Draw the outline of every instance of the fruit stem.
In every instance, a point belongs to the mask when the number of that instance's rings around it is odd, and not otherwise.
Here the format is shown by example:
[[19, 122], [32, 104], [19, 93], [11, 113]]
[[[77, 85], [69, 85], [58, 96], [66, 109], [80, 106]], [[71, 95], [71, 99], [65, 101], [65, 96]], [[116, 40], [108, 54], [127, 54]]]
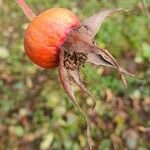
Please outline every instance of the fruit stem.
[[33, 12], [25, 2], [25, 0], [16, 0], [16, 3], [20, 6], [24, 13], [26, 15], [29, 20], [31, 20], [35, 17], [36, 17], [35, 13]]

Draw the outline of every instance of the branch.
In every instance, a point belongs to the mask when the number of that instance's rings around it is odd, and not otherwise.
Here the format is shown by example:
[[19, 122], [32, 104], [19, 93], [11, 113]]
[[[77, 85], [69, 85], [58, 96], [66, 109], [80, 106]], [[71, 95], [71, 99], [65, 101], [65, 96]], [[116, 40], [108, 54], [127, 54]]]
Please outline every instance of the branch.
[[20, 6], [24, 13], [26, 15], [29, 20], [31, 20], [35, 17], [36, 17], [35, 13], [33, 13], [33, 12], [25, 2], [25, 0], [15, 0], [18, 5]]

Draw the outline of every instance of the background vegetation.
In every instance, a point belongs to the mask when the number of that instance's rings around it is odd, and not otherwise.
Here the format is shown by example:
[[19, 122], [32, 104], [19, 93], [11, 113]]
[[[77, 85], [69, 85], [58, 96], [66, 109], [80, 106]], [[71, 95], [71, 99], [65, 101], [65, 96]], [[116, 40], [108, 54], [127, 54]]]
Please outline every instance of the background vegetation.
[[[28, 3], [38, 15], [42, 11], [54, 7], [65, 7], [73, 11], [82, 19], [99, 11], [103, 8], [122, 8], [133, 9], [130, 12], [117, 14], [105, 21], [100, 31], [95, 40], [102, 46], [107, 48], [127, 70], [141, 77], [142, 80], [127, 77], [128, 83], [128, 88], [126, 89], [115, 71], [108, 68], [98, 67], [87, 65], [83, 69], [83, 77], [86, 82], [87, 87], [97, 98], [97, 104], [94, 113], [90, 115], [93, 140], [95, 145], [95, 150], [146, 150], [150, 149], [149, 141], [150, 137], [150, 46], [150, 0], [57, 0], [49, 0], [45, 1], [31, 0], [27, 0]], [[0, 91], [0, 149], [5, 150], [46, 150], [50, 149], [55, 150], [70, 150], [87, 149], [86, 128], [83, 118], [66, 95], [60, 85], [57, 68], [52, 70], [44, 70], [33, 64], [25, 55], [23, 51], [23, 36], [29, 21], [25, 16], [21, 10], [16, 4], [14, 0], [0, 0]], [[91, 99], [82, 93], [75, 86], [76, 95], [79, 102], [85, 111], [89, 112], [89, 107], [91, 103]]]

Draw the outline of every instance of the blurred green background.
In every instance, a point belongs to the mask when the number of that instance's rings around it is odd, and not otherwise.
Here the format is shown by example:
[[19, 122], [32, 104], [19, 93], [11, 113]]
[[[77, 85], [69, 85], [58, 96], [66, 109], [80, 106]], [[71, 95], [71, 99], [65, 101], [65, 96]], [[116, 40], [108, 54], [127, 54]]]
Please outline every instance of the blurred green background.
[[[97, 104], [94, 112], [91, 115], [89, 108], [91, 104], [91, 98], [81, 92], [78, 88], [74, 87], [75, 92], [79, 103], [86, 112], [90, 113], [91, 127], [92, 137], [94, 141], [94, 150], [149, 150], [150, 146], [149, 142], [150, 138], [150, 0], [57, 0], [25, 0], [38, 15], [42, 11], [54, 7], [64, 7], [70, 9], [82, 19], [94, 14], [104, 8], [121, 8], [132, 9], [132, 11], [116, 14], [108, 19], [104, 22], [100, 31], [95, 38], [98, 44], [108, 49], [118, 61], [121, 64], [130, 72], [142, 78], [142, 80], [127, 77], [128, 83], [128, 87], [126, 90], [116, 71], [108, 68], [96, 67], [88, 64], [83, 68], [82, 73], [83, 78], [87, 87], [97, 98]], [[65, 93], [60, 83], [58, 76], [58, 69], [46, 70], [40, 68], [32, 63], [25, 55], [23, 49], [23, 36], [29, 21], [17, 5], [14, 0], [0, 0], [0, 91], [0, 150], [78, 150], [87, 150], [86, 125], [82, 115], [76, 109]]]

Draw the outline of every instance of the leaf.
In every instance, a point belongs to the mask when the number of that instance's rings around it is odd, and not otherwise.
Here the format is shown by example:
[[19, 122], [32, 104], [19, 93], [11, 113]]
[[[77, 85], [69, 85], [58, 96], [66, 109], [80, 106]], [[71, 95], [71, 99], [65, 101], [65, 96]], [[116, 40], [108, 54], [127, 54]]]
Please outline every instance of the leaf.
[[4, 59], [5, 58], [9, 57], [9, 53], [7, 49], [4, 47], [0, 47], [0, 58]]
[[22, 126], [11, 126], [10, 129], [10, 131], [14, 133], [19, 137], [23, 136], [24, 134], [24, 130]]
[[150, 61], [150, 44], [145, 43], [144, 42], [142, 46], [143, 48], [143, 54], [142, 52], [143, 57], [149, 61]]
[[40, 148], [41, 150], [45, 150], [49, 148], [50, 148], [51, 145], [53, 141], [54, 137], [53, 133], [51, 133], [47, 134], [44, 138], [44, 139], [40, 144]]
[[102, 141], [100, 145], [99, 150], [109, 150], [110, 149], [111, 141], [109, 139], [106, 139], [102, 140]]

